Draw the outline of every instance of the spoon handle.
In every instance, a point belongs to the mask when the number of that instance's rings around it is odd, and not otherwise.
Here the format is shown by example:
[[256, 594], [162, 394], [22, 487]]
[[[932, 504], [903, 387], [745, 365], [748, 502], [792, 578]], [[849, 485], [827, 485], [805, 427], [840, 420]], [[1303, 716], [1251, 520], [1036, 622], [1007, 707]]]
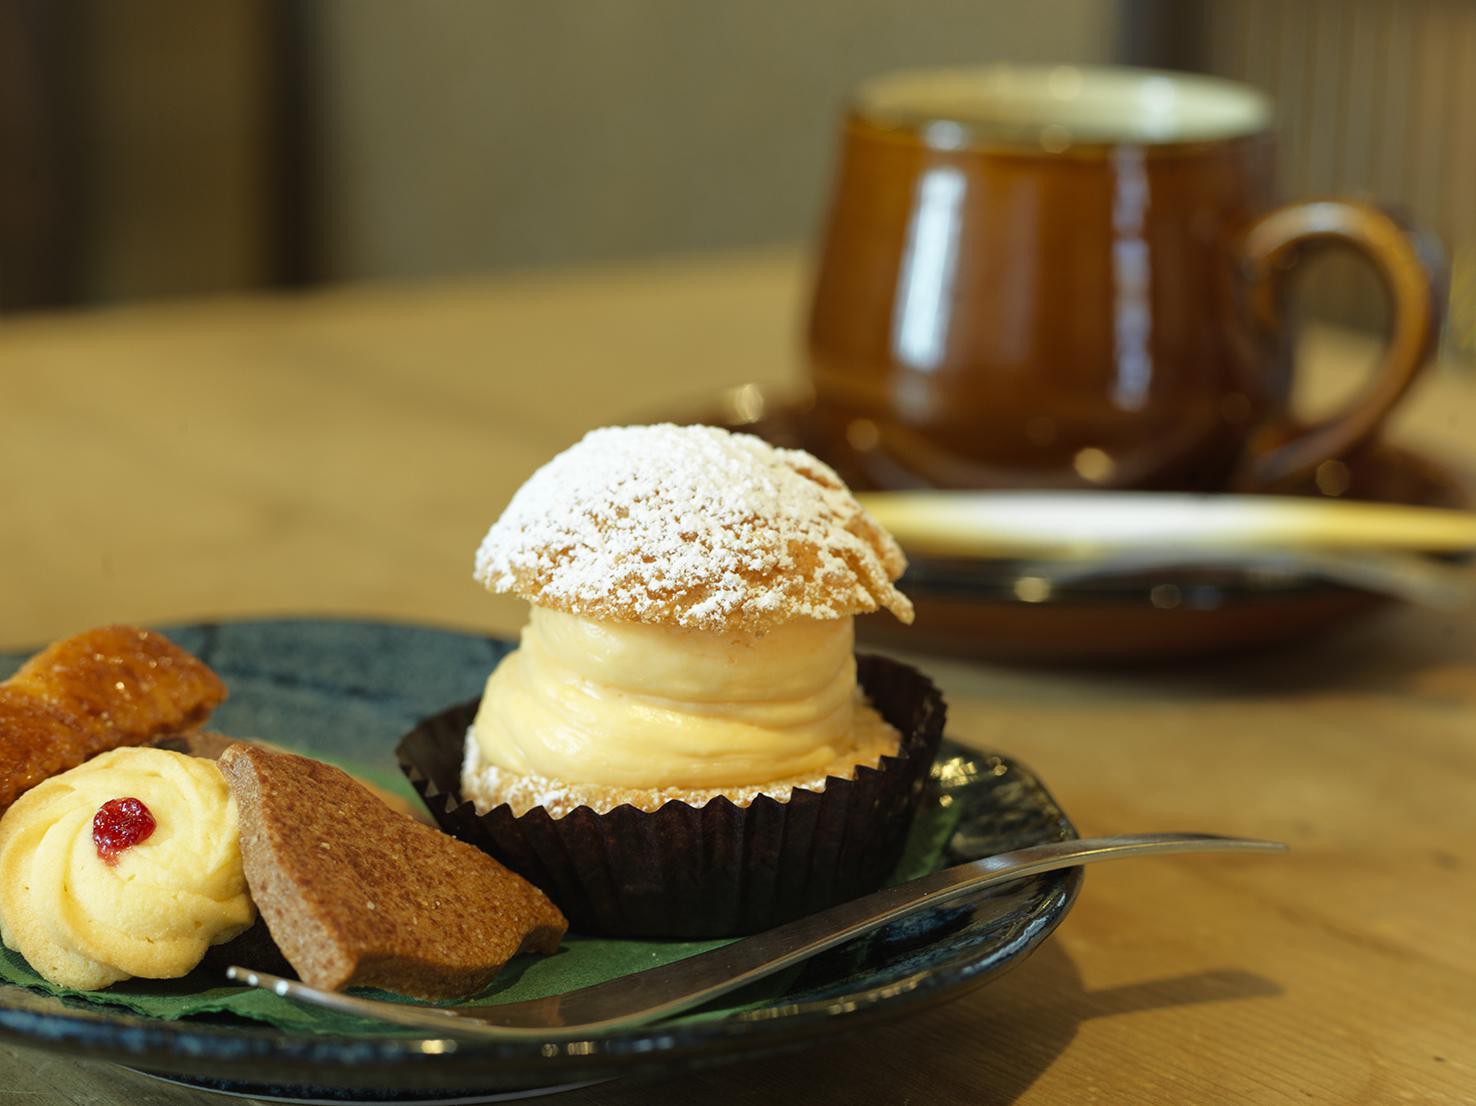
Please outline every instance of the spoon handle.
[[1064, 868], [1131, 856], [1204, 852], [1281, 852], [1287, 846], [1274, 842], [1199, 834], [1143, 834], [1070, 840], [1037, 845], [962, 864], [834, 906], [761, 933], [673, 963], [543, 999], [489, 1006], [444, 1008], [392, 1003], [313, 988], [302, 983], [238, 967], [228, 969], [229, 978], [314, 1005], [447, 1035], [503, 1040], [565, 1038], [652, 1022], [692, 1008], [814, 956], [869, 931], [919, 912], [944, 906], [986, 888]]
[[[1204, 852], [1279, 852], [1286, 848], [1279, 843], [1202, 834], [1143, 834], [1061, 841], [1028, 847], [962, 864], [840, 904], [692, 958], [564, 995], [560, 1011], [569, 1024], [609, 1027], [657, 1020], [696, 1006], [807, 959], [869, 931], [926, 910], [938, 908], [988, 888], [1056, 870], [1125, 857], [1158, 854]], [[641, 979], [637, 1009], [632, 984]], [[494, 1008], [486, 1010], [489, 1017], [498, 1016]]]
[[912, 555], [1020, 559], [1093, 559], [1119, 552], [1161, 548], [1229, 550], [1400, 550], [1415, 553], [1476, 551], [1476, 511], [1305, 497], [1109, 491], [1086, 492], [950, 492], [930, 491], [864, 493], [859, 498], [868, 511]]

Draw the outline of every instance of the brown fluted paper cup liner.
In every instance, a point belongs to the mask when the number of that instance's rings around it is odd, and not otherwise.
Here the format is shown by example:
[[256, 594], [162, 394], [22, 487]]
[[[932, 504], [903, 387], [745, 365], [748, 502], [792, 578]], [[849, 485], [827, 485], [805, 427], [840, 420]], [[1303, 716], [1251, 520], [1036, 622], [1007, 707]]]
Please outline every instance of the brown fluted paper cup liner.
[[743, 806], [721, 797], [696, 807], [674, 800], [653, 813], [625, 805], [600, 815], [585, 806], [556, 819], [540, 806], [518, 817], [506, 803], [483, 814], [461, 798], [460, 778], [467, 730], [476, 714], [477, 702], [464, 703], [425, 720], [402, 739], [396, 750], [402, 768], [444, 831], [477, 846], [546, 891], [579, 931], [610, 936], [688, 938], [727, 936], [755, 932], [878, 888], [897, 865], [943, 731], [946, 709], [941, 693], [923, 673], [886, 657], [858, 656], [858, 679], [874, 707], [903, 737], [896, 757], [883, 757], [876, 768], [858, 767], [854, 779], [829, 778], [822, 792], [795, 789], [785, 801], [762, 796]]

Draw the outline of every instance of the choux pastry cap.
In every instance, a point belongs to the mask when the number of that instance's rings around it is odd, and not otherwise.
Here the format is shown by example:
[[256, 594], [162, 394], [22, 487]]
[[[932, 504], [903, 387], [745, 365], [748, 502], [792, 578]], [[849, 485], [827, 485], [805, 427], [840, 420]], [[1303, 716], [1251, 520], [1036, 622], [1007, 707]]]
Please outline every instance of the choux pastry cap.
[[912, 603], [893, 585], [907, 564], [896, 542], [868, 515], [832, 469], [804, 451], [776, 448], [756, 437], [711, 427], [664, 425], [599, 428], [540, 468], [518, 491], [477, 551], [475, 577], [492, 591], [515, 594], [544, 607], [598, 619], [643, 622], [709, 630], [763, 631], [799, 618], [834, 619], [885, 608], [905, 623], [913, 619]]

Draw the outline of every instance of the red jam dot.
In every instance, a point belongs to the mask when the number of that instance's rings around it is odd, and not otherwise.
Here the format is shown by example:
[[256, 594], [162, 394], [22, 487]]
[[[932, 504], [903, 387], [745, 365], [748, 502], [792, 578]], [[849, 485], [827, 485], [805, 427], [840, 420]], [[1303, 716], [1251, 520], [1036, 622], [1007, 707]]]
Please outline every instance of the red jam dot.
[[125, 850], [148, 839], [156, 828], [156, 820], [145, 804], [137, 798], [125, 797], [108, 801], [96, 813], [93, 820], [92, 837], [99, 856], [107, 864], [116, 864], [118, 855]]

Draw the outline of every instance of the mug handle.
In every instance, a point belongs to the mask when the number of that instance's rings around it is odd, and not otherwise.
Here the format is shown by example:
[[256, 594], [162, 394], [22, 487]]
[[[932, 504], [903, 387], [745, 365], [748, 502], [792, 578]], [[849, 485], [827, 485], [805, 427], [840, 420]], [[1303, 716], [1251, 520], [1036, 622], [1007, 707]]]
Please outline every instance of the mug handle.
[[1283, 206], [1260, 218], [1247, 230], [1240, 249], [1241, 269], [1248, 283], [1246, 308], [1251, 334], [1274, 349], [1285, 327], [1285, 278], [1307, 245], [1332, 242], [1347, 244], [1365, 256], [1378, 271], [1391, 302], [1392, 329], [1374, 380], [1344, 410], [1306, 426], [1283, 414], [1254, 434], [1233, 482], [1239, 491], [1280, 490], [1309, 476], [1321, 462], [1347, 455], [1369, 439], [1428, 363], [1440, 328], [1444, 264], [1438, 244], [1379, 207], [1347, 199], [1321, 199]]

